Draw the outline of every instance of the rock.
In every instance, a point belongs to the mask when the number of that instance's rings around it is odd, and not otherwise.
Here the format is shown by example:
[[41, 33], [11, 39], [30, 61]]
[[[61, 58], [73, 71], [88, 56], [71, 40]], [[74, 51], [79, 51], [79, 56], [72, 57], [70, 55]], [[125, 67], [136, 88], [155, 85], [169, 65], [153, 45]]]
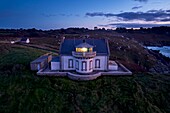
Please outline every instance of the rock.
[[167, 74], [170, 72], [169, 66], [165, 65], [160, 61], [159, 61], [150, 69], [148, 70], [153, 73]]

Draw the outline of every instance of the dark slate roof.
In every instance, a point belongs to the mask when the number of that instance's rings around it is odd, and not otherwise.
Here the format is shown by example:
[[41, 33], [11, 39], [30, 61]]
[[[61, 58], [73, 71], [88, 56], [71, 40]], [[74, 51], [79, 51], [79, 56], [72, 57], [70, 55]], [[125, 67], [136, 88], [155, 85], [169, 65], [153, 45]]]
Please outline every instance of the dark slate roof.
[[51, 61], [52, 62], [60, 62], [60, 59], [58, 55], [57, 57], [53, 57]]
[[[96, 51], [97, 53], [97, 55], [109, 55], [110, 53], [109, 46], [107, 40], [103, 39], [85, 39], [86, 42], [87, 43], [93, 46], [93, 51]], [[61, 55], [72, 55], [72, 51], [75, 51], [75, 47], [80, 44], [84, 42], [83, 41], [84, 39], [74, 39], [76, 40], [72, 39], [66, 39], [61, 43], [60, 54]]]
[[25, 41], [29, 38], [26, 37], [22, 37], [20, 41]]
[[41, 56], [35, 60], [30, 63], [39, 63], [44, 61], [47, 60], [48, 56], [46, 54], [45, 56]]

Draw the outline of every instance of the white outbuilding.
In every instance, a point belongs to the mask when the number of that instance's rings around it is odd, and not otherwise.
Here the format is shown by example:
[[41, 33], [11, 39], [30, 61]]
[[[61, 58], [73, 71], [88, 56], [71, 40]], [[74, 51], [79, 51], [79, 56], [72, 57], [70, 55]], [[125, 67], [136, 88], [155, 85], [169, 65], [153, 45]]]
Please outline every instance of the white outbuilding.
[[20, 43], [30, 43], [30, 39], [26, 37], [22, 37], [20, 41]]

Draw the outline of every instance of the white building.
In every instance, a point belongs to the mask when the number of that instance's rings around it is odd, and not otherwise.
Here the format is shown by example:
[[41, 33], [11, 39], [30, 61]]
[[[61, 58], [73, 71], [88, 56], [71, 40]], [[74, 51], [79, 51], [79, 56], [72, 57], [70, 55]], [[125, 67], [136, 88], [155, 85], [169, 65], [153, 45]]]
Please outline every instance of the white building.
[[25, 37], [22, 37], [20, 41], [20, 43], [30, 43], [30, 39]]
[[77, 40], [71, 39], [63, 39], [63, 40], [60, 47], [60, 55], [57, 57], [51, 56], [53, 55], [48, 55], [48, 57], [42, 60], [41, 57], [35, 60], [30, 63], [31, 69], [32, 70], [38, 70], [37, 75], [44, 76], [66, 76], [69, 78], [73, 80], [93, 80], [101, 76], [120, 76], [118, 75], [123, 76], [132, 75], [132, 72], [125, 67], [121, 63], [110, 60], [109, 59], [110, 52], [109, 48], [108, 41], [104, 39], [89, 39], [89, 38], [84, 40], [82, 39], [75, 39]]
[[53, 58], [51, 62], [51, 70], [68, 71], [76, 71], [77, 73], [84, 74], [88, 74], [93, 72], [94, 71], [102, 71], [100, 72], [109, 71], [110, 69], [114, 70], [116, 70], [118, 69], [118, 65], [114, 62], [114, 64], [112, 61], [112, 67], [109, 67], [110, 62], [109, 61], [110, 50], [109, 49], [108, 41], [104, 39], [64, 39], [62, 43], [61, 42], [60, 52], [60, 56], [58, 57]]

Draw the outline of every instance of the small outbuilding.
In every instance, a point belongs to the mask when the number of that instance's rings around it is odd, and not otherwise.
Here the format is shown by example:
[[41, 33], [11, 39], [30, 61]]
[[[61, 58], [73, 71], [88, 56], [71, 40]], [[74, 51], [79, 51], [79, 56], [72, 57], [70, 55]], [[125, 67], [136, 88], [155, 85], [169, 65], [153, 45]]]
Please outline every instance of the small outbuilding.
[[20, 41], [20, 43], [30, 43], [30, 39], [26, 37], [22, 37]]
[[14, 44], [15, 42], [16, 41], [11, 41], [11, 44]]
[[31, 70], [35, 71], [39, 71], [39, 70], [47, 67], [49, 63], [49, 61], [50, 63], [52, 59], [52, 55], [44, 55], [40, 57], [30, 63]]

